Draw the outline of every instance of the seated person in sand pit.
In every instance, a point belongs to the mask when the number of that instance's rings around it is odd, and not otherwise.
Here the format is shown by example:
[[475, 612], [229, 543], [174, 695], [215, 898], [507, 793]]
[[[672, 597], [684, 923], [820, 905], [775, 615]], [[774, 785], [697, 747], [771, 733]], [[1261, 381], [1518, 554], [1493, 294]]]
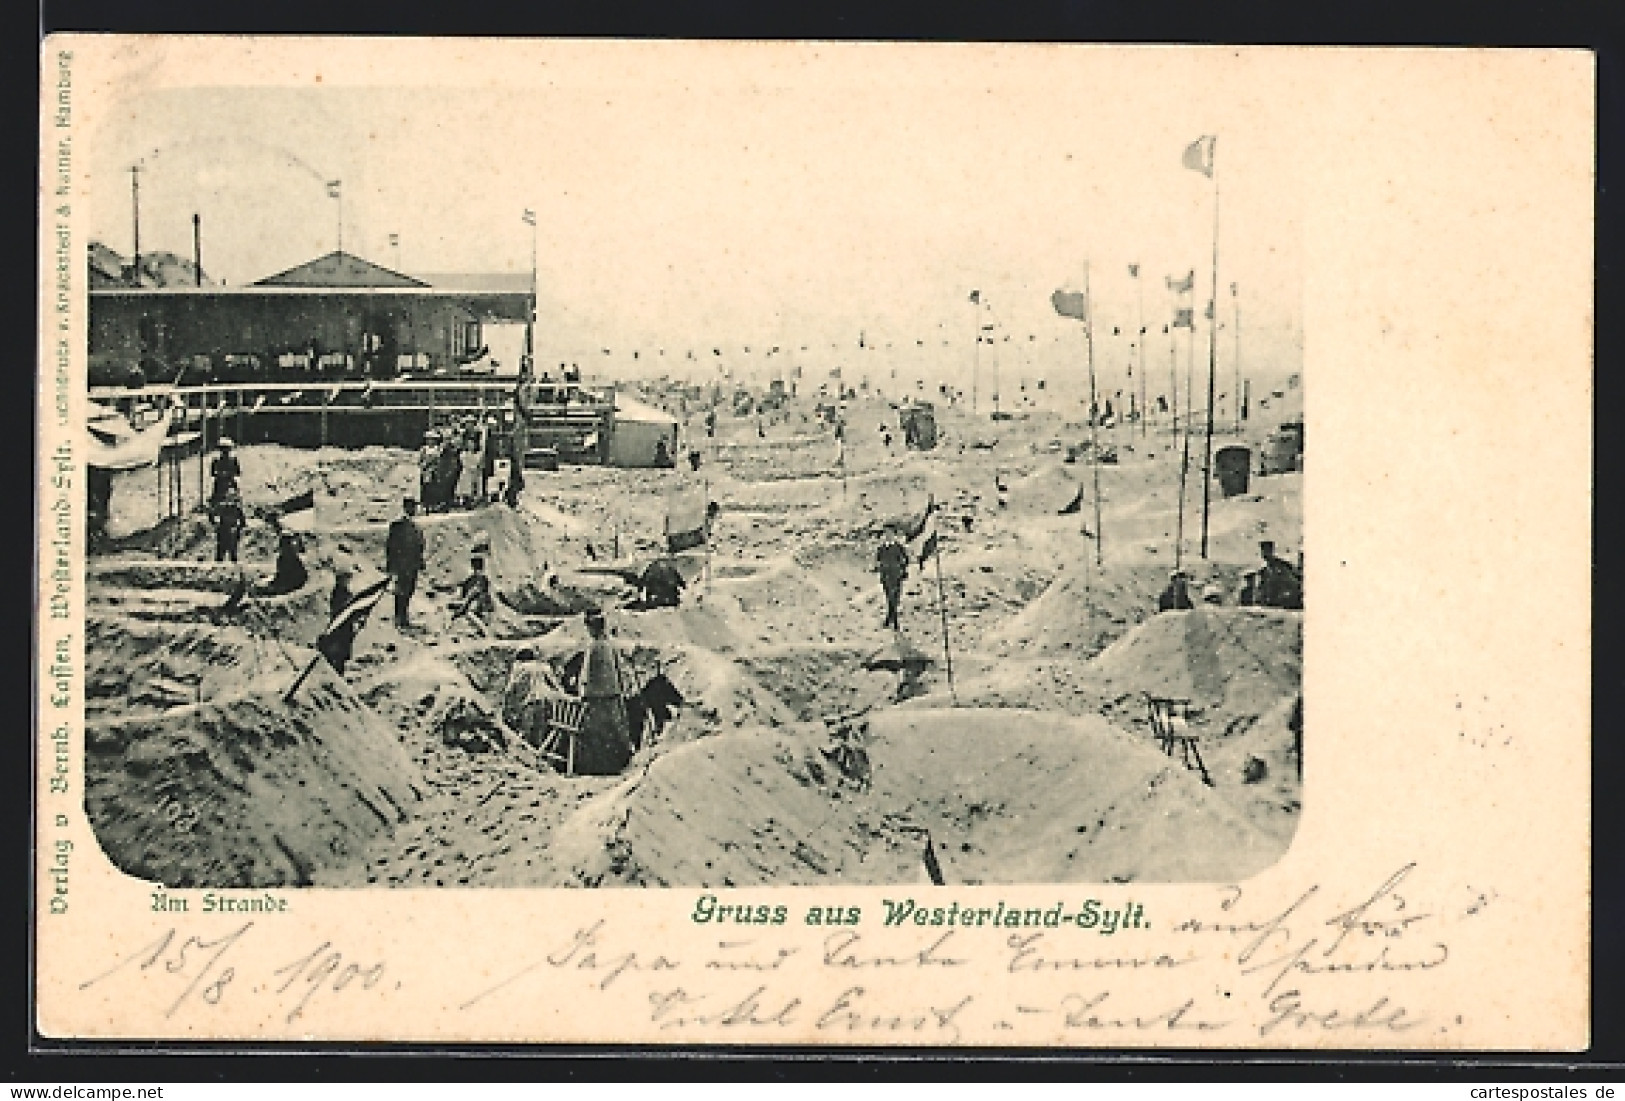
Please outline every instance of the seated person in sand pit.
[[303, 549], [302, 542], [297, 533], [281, 529], [278, 540], [278, 553], [275, 571], [271, 579], [255, 591], [258, 596], [279, 596], [294, 593], [304, 588], [308, 580], [308, 571], [302, 560], [301, 553]]
[[494, 611], [490, 577], [485, 570], [485, 558], [477, 552], [471, 559], [471, 573], [459, 585], [459, 602], [451, 617], [453, 622], [464, 616], [471, 618], [483, 629], [488, 627]]
[[1259, 545], [1262, 564], [1257, 571], [1249, 573], [1241, 598], [1241, 604], [1299, 610], [1303, 609], [1302, 583], [1298, 568], [1275, 555], [1275, 544], [1270, 540], [1262, 540]]
[[1189, 594], [1188, 577], [1181, 571], [1175, 571], [1170, 574], [1168, 585], [1158, 597], [1158, 613], [1173, 610], [1191, 610], [1194, 606]]
[[526, 645], [517, 651], [502, 696], [501, 715], [504, 721], [531, 745], [541, 746], [549, 729], [553, 701], [566, 697], [565, 692], [550, 664], [538, 659], [537, 650]]
[[585, 624], [590, 637], [588, 645], [565, 665], [566, 687], [574, 680], [574, 687], [586, 706], [575, 754], [575, 771], [580, 774], [611, 775], [625, 771], [634, 750], [628, 712], [625, 698], [627, 685], [623, 678], [619, 656], [613, 643], [609, 640], [606, 619], [601, 611], [586, 612]]

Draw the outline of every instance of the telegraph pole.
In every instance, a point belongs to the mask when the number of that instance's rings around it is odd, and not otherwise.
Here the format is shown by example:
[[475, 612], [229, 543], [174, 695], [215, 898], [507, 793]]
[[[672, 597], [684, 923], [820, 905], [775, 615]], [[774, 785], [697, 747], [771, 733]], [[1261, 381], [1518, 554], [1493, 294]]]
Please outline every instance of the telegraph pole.
[[200, 215], [195, 212], [192, 217], [193, 229], [195, 286], [201, 287], [203, 279], [201, 260], [201, 240]]

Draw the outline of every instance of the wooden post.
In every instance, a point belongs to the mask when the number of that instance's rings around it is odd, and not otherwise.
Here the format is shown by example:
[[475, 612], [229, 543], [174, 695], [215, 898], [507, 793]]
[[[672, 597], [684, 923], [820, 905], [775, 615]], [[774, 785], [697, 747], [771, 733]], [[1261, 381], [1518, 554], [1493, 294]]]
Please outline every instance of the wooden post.
[[941, 543], [939, 526], [937, 534], [938, 541], [935, 550], [936, 577], [939, 599], [939, 612], [942, 630], [946, 673], [952, 703], [957, 706], [957, 695], [954, 681], [948, 621], [946, 611], [945, 590], [941, 567]]

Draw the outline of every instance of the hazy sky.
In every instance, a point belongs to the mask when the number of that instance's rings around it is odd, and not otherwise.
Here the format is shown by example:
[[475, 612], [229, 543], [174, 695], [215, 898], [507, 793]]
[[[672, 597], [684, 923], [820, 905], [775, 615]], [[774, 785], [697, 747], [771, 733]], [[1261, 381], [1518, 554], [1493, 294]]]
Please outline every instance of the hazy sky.
[[1128, 264], [1140, 263], [1151, 363], [1166, 365], [1164, 276], [1197, 270], [1199, 303], [1208, 295], [1214, 187], [1179, 158], [1199, 134], [1219, 135], [1221, 364], [1232, 354], [1230, 282], [1239, 283], [1244, 357], [1277, 373], [1297, 369], [1302, 195], [1293, 154], [1307, 127], [1290, 88], [1274, 84], [1263, 58], [1223, 51], [855, 45], [689, 46], [673, 51], [647, 42], [584, 54], [564, 48], [527, 71], [525, 87], [362, 87], [336, 73], [318, 85], [163, 89], [131, 97], [93, 139], [91, 235], [128, 254], [131, 241], [130, 164], [141, 163], [142, 249], [191, 254], [191, 214], [202, 215], [205, 270], [233, 284], [249, 282], [335, 248], [338, 211], [324, 181], [342, 178], [345, 250], [406, 271], [528, 271], [532, 236], [520, 212], [536, 209], [542, 360], [592, 355], [597, 369], [640, 355], [682, 364], [686, 351], [760, 357], [767, 347], [808, 348], [807, 366], [855, 361], [859, 333], [905, 375], [968, 371], [973, 288], [983, 292], [1004, 369], [1029, 377], [1068, 369], [1082, 352], [1081, 326], [1055, 317], [1048, 298], [1056, 287], [1081, 289], [1087, 264], [1097, 309], [1100, 368], [1128, 357], [1127, 338], [1107, 339], [1112, 324], [1131, 332], [1138, 304]]

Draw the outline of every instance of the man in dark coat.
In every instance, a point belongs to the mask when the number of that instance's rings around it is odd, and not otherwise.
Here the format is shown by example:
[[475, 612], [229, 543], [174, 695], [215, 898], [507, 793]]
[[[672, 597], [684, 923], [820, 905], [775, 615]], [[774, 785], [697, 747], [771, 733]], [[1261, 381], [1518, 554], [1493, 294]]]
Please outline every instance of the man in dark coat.
[[394, 579], [395, 622], [398, 628], [410, 627], [409, 605], [420, 573], [424, 565], [425, 540], [416, 522], [417, 500], [409, 497], [403, 500], [403, 514], [392, 522], [387, 533], [385, 572]]
[[210, 508], [216, 527], [216, 545], [215, 562], [227, 561], [237, 562], [240, 539], [247, 522], [240, 496], [237, 489], [233, 488]]
[[909, 556], [905, 547], [894, 539], [888, 539], [878, 548], [876, 560], [876, 571], [880, 576], [887, 606], [883, 627], [899, 629], [899, 618], [900, 600], [904, 581], [907, 577]]

